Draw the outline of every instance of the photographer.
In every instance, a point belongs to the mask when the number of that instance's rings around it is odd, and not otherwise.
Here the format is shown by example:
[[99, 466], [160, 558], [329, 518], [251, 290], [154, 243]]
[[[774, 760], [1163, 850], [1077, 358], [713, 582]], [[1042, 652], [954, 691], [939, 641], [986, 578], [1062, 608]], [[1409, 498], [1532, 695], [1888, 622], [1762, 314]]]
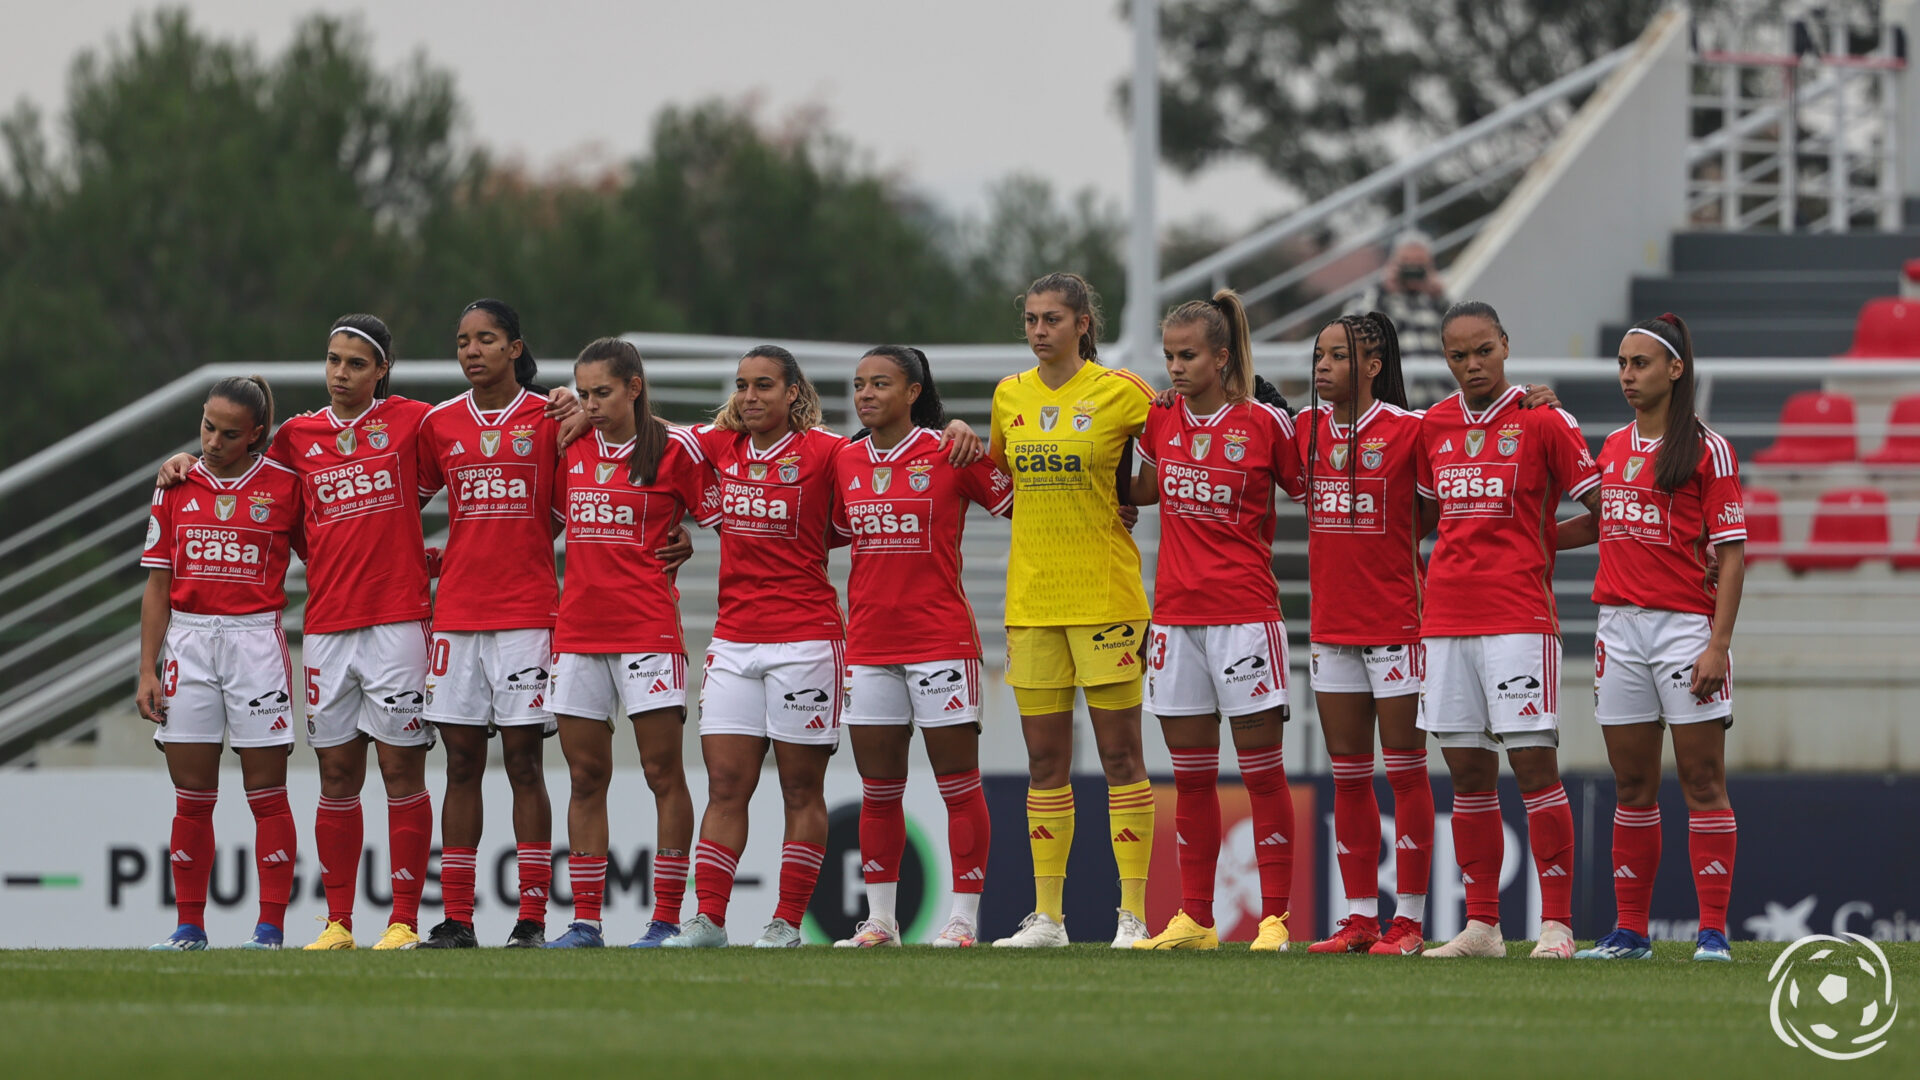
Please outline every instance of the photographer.
[[1433, 262], [1429, 238], [1422, 233], [1410, 231], [1400, 235], [1397, 239], [1379, 281], [1367, 289], [1349, 309], [1353, 314], [1379, 310], [1391, 319], [1398, 331], [1403, 359], [1440, 359], [1442, 355], [1440, 335], [1441, 319], [1450, 302]]

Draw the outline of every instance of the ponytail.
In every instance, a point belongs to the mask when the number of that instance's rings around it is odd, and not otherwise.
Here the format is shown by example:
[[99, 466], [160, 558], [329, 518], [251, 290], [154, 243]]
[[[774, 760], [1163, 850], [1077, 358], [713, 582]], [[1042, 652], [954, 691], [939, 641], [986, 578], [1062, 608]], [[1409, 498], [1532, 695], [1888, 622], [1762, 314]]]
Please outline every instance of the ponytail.
[[477, 310], [485, 311], [511, 342], [518, 341], [521, 345], [521, 353], [513, 359], [515, 381], [524, 389], [544, 395], [547, 389], [533, 382], [537, 375], [537, 364], [530, 346], [523, 338], [518, 313], [503, 301], [491, 298], [484, 298], [472, 302], [463, 309], [462, 316]]
[[1228, 361], [1220, 374], [1228, 403], [1236, 404], [1255, 398], [1256, 378], [1252, 365], [1250, 329], [1246, 311], [1238, 294], [1230, 289], [1221, 289], [1211, 299], [1190, 301], [1177, 306], [1162, 320], [1161, 329], [1198, 322], [1204, 327], [1208, 348], [1227, 351]]
[[[772, 360], [781, 366], [783, 380], [786, 384], [798, 387], [798, 393], [789, 407], [788, 421], [791, 431], [802, 432], [821, 426], [823, 417], [819, 395], [791, 352], [776, 345], [761, 345], [751, 349], [742, 356], [742, 360], [758, 357]], [[735, 432], [747, 430], [738, 415], [737, 394], [731, 395], [714, 415], [714, 426]]]
[[650, 390], [646, 381], [641, 355], [634, 345], [620, 338], [604, 337], [591, 342], [581, 350], [575, 362], [575, 368], [588, 363], [602, 362], [607, 364], [611, 376], [624, 383], [639, 378], [641, 388], [633, 403], [635, 433], [628, 459], [628, 481], [635, 486], [650, 486], [656, 482], [660, 465], [665, 452], [668, 438], [665, 424], [651, 413]]
[[1655, 463], [1655, 483], [1661, 489], [1672, 493], [1685, 484], [1697, 468], [1703, 452], [1703, 430], [1696, 412], [1695, 365], [1690, 329], [1677, 314], [1664, 314], [1635, 324], [1631, 330], [1657, 338], [1682, 363], [1681, 375], [1673, 381], [1668, 401], [1667, 422]]
[[384, 370], [376, 383], [373, 394], [375, 400], [389, 396], [393, 352], [392, 333], [382, 319], [370, 314], [349, 314], [336, 319], [329, 330], [329, 341], [334, 334], [345, 333], [363, 339], [375, 348], [378, 360]]
[[250, 454], [263, 453], [270, 444], [274, 417], [273, 397], [269, 384], [262, 376], [255, 375], [246, 377], [230, 377], [219, 380], [210, 389], [208, 400], [219, 398], [241, 406], [252, 413], [255, 424], [261, 429], [260, 435], [249, 443], [247, 449]]
[[915, 426], [936, 430], [943, 429], [947, 420], [942, 402], [930, 371], [929, 361], [922, 350], [911, 346], [881, 345], [871, 349], [861, 357], [882, 356], [891, 360], [901, 369], [907, 385], [918, 385], [921, 389], [911, 408], [910, 420]]

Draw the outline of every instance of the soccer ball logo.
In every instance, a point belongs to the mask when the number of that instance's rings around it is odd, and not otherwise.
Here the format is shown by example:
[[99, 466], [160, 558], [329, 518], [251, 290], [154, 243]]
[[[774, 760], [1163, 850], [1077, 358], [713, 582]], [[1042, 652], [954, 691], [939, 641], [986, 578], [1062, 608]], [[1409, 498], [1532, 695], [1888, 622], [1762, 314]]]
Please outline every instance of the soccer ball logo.
[[1831, 935], [1813, 935], [1796, 940], [1775, 961], [1767, 977], [1773, 988], [1770, 1003], [1770, 1018], [1774, 1032], [1786, 1045], [1803, 1047], [1826, 1059], [1842, 1061], [1866, 1057], [1887, 1045], [1884, 1037], [1896, 1021], [1899, 1008], [1892, 989], [1890, 965], [1881, 949], [1872, 940], [1848, 932], [1849, 941]]

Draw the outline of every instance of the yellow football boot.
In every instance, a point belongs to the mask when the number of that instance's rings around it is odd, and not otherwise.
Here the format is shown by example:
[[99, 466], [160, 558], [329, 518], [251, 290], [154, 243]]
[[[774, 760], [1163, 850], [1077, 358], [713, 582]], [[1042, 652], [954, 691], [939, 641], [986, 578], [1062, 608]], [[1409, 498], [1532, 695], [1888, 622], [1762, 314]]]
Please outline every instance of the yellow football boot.
[[304, 947], [306, 951], [352, 950], [357, 947], [351, 931], [339, 921], [326, 920], [325, 928], [314, 942]]
[[396, 950], [413, 949], [419, 944], [420, 938], [416, 930], [412, 927], [397, 922], [389, 925], [380, 940], [371, 947], [375, 950]]
[[1178, 949], [1201, 950], [1215, 950], [1219, 948], [1219, 939], [1215, 928], [1201, 926], [1183, 911], [1177, 911], [1161, 934], [1133, 942], [1132, 948], [1140, 950], [1167, 950]]
[[1257, 936], [1249, 948], [1253, 951], [1263, 951], [1284, 952], [1289, 950], [1289, 934], [1286, 924], [1287, 915], [1269, 916], [1260, 921]]

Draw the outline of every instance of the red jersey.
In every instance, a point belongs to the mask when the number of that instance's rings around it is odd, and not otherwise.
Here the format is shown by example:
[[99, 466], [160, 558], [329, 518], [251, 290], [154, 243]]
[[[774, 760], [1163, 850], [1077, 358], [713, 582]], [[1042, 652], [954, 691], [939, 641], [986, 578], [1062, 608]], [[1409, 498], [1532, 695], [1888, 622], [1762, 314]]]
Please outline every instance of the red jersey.
[[[710, 524], [718, 519], [717, 492], [697, 443], [686, 429], [671, 429], [653, 485], [639, 488], [629, 478], [628, 465], [633, 439], [614, 446], [598, 431], [571, 444], [565, 452], [566, 526], [566, 571], [553, 647], [556, 653], [685, 653], [675, 583], [652, 552], [666, 545], [668, 534], [688, 512]], [[710, 492], [713, 504], [702, 512]]]
[[1225, 404], [1210, 417], [1197, 417], [1183, 396], [1173, 407], [1150, 409], [1139, 442], [1139, 453], [1157, 472], [1162, 523], [1151, 620], [1162, 625], [1222, 625], [1271, 622], [1280, 619], [1279, 592], [1272, 571], [1276, 484], [1297, 499], [1303, 492], [1291, 418], [1286, 413], [1256, 401]]
[[1521, 409], [1522, 389], [1513, 386], [1482, 413], [1469, 410], [1461, 393], [1454, 393], [1423, 413], [1418, 462], [1418, 491], [1440, 505], [1436, 546], [1428, 566], [1422, 628], [1424, 637], [1475, 636], [1521, 633], [1558, 633], [1557, 610], [1551, 584], [1556, 546], [1554, 516], [1562, 491], [1577, 499], [1600, 484], [1600, 476], [1573, 416], [1558, 408]]
[[429, 405], [397, 396], [378, 400], [351, 422], [339, 419], [330, 408], [290, 419], [277, 431], [266, 457], [298, 474], [303, 484], [309, 596], [303, 620], [306, 633], [330, 633], [389, 623], [428, 619], [431, 607], [418, 493], [417, 437]]
[[1313, 490], [1307, 502], [1312, 641], [1340, 645], [1375, 645], [1416, 642], [1420, 637], [1422, 576], [1416, 466], [1421, 415], [1377, 400], [1354, 426], [1334, 422], [1332, 405], [1323, 405], [1300, 415], [1297, 437], [1298, 456]]
[[219, 479], [198, 462], [181, 484], [155, 491], [140, 565], [170, 571], [169, 606], [179, 612], [208, 615], [242, 615], [282, 610], [286, 607], [285, 579], [294, 542], [301, 527], [301, 482], [294, 473], [262, 456], [240, 478]]
[[502, 410], [483, 412], [474, 404], [471, 391], [433, 407], [422, 423], [419, 439], [419, 492], [427, 496], [444, 486], [448, 489], [449, 536], [443, 556], [433, 618], [435, 630], [460, 631], [553, 627], [558, 597], [552, 542], [564, 483], [556, 479], [558, 424], [544, 417], [545, 399], [524, 389]]
[[843, 639], [844, 629], [837, 597], [826, 568], [828, 534], [831, 528], [834, 459], [847, 442], [846, 438], [820, 428], [788, 433], [767, 451], [754, 450], [749, 433], [702, 425], [693, 429], [701, 450], [716, 471], [720, 494], [721, 560], [715, 637], [733, 642], [770, 643]]
[[961, 469], [951, 464], [936, 432], [917, 427], [891, 449], [882, 452], [868, 438], [842, 447], [834, 460], [834, 527], [852, 542], [852, 567], [848, 584], [847, 663], [883, 665], [954, 659], [979, 659], [981, 652], [974, 613], [962, 588], [960, 546], [969, 501], [1000, 517], [1011, 514], [1014, 496], [1011, 478], [985, 458]]
[[1735, 453], [1725, 439], [1701, 424], [1702, 454], [1692, 474], [1672, 493], [1656, 487], [1655, 476], [1660, 439], [1642, 440], [1632, 424], [1609, 435], [1598, 458], [1602, 479], [1599, 521], [1599, 568], [1592, 597], [1597, 603], [1709, 615], [1715, 613], [1715, 592], [1706, 583], [1708, 546], [1746, 540], [1744, 508]]

